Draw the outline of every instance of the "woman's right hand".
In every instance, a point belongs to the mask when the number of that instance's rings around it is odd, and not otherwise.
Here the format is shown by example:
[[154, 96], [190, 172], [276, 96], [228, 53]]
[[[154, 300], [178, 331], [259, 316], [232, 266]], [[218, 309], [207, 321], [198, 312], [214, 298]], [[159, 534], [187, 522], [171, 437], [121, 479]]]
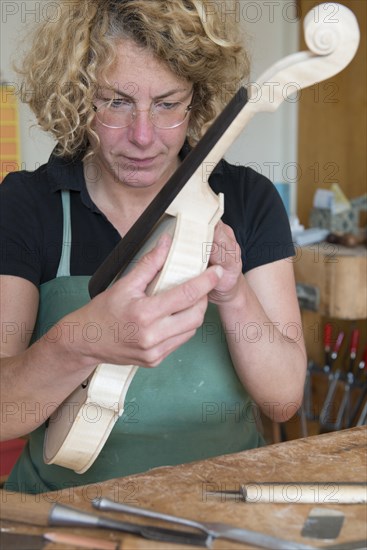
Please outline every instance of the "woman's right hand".
[[[208, 301], [208, 295], [218, 283], [223, 271], [219, 266], [211, 267], [200, 275], [176, 287], [152, 296], [146, 296], [146, 289], [165, 263], [171, 243], [169, 236], [163, 235], [154, 249], [140, 259], [132, 271], [123, 277], [81, 309], [71, 314], [72, 322], [78, 327], [85, 327], [87, 323], [91, 324], [93, 336], [89, 341], [85, 338], [70, 343], [70, 347], [83, 356], [83, 361], [90, 361], [96, 363], [132, 364], [147, 367], [155, 367], [168, 355], [192, 337], [203, 321]], [[71, 321], [67, 316], [60, 323]]]

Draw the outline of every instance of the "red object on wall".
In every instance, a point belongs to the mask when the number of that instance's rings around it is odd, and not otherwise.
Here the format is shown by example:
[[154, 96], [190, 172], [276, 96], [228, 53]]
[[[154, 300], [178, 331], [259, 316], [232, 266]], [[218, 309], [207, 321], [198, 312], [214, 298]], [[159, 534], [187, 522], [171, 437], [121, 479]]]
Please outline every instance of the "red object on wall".
[[0, 477], [8, 476], [11, 470], [18, 458], [27, 442], [25, 439], [15, 439], [7, 441], [0, 442]]

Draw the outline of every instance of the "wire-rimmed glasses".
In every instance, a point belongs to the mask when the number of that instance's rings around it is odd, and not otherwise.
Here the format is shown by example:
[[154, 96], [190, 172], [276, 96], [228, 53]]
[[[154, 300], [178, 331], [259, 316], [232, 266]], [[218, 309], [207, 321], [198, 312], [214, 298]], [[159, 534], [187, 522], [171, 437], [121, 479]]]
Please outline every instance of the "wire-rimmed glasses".
[[114, 98], [106, 101], [98, 100], [93, 106], [97, 118], [100, 123], [106, 127], [115, 129], [127, 127], [132, 124], [136, 117], [138, 112], [149, 112], [149, 116], [152, 123], [155, 127], [162, 129], [171, 129], [180, 126], [186, 119], [192, 107], [192, 104], [187, 105], [179, 101], [160, 101], [152, 104], [149, 110], [140, 110], [136, 108], [136, 104], [123, 98]]

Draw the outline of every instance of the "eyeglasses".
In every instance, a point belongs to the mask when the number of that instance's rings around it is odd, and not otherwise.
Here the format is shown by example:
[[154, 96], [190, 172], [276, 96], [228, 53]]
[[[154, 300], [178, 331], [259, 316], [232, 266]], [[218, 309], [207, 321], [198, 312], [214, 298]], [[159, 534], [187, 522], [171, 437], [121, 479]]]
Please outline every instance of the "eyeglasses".
[[149, 116], [152, 123], [155, 127], [162, 129], [170, 129], [178, 127], [184, 122], [192, 108], [192, 104], [186, 105], [181, 102], [169, 102], [163, 101], [152, 104], [149, 110], [137, 110], [135, 103], [122, 98], [114, 98], [93, 106], [97, 118], [100, 123], [106, 127], [115, 129], [127, 127], [132, 124], [136, 117], [138, 112], [149, 112]]

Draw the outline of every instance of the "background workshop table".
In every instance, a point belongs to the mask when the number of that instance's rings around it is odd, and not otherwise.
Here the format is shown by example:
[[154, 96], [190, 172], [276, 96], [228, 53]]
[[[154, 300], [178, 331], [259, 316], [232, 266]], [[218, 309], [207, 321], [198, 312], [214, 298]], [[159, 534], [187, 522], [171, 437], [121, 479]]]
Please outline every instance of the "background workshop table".
[[[241, 484], [248, 482], [282, 482], [293, 484], [299, 482], [330, 483], [367, 481], [367, 427], [356, 428], [300, 439], [239, 453], [174, 467], [157, 468], [146, 473], [112, 480], [97, 484], [34, 496], [3, 492], [1, 496], [1, 508], [5, 508], [10, 499], [22, 498], [36, 506], [42, 500], [55, 501], [92, 512], [91, 500], [98, 496], [104, 496], [117, 501], [202, 521], [221, 521], [240, 527], [261, 531], [267, 534], [312, 545], [320, 548], [332, 542], [341, 543], [367, 538], [366, 504], [337, 504], [337, 492], [323, 504], [300, 504], [246, 503], [215, 497], [211, 494], [213, 490], [237, 490]], [[332, 510], [342, 511], [345, 516], [343, 527], [338, 538], [333, 541], [305, 538], [301, 536], [301, 530], [311, 509], [322, 506]], [[191, 548], [187, 546], [151, 542], [131, 535], [100, 530], [87, 530], [79, 528], [58, 528], [64, 531], [112, 540], [121, 542], [121, 549]], [[3, 520], [0, 527], [20, 532], [43, 533], [57, 528], [41, 528]], [[223, 540], [215, 540], [213, 549], [250, 548], [246, 545]], [[147, 524], [155, 521], [120, 514], [103, 512], [107, 516], [126, 521], [135, 521]], [[44, 547], [50, 550], [67, 548], [53, 543]]]

